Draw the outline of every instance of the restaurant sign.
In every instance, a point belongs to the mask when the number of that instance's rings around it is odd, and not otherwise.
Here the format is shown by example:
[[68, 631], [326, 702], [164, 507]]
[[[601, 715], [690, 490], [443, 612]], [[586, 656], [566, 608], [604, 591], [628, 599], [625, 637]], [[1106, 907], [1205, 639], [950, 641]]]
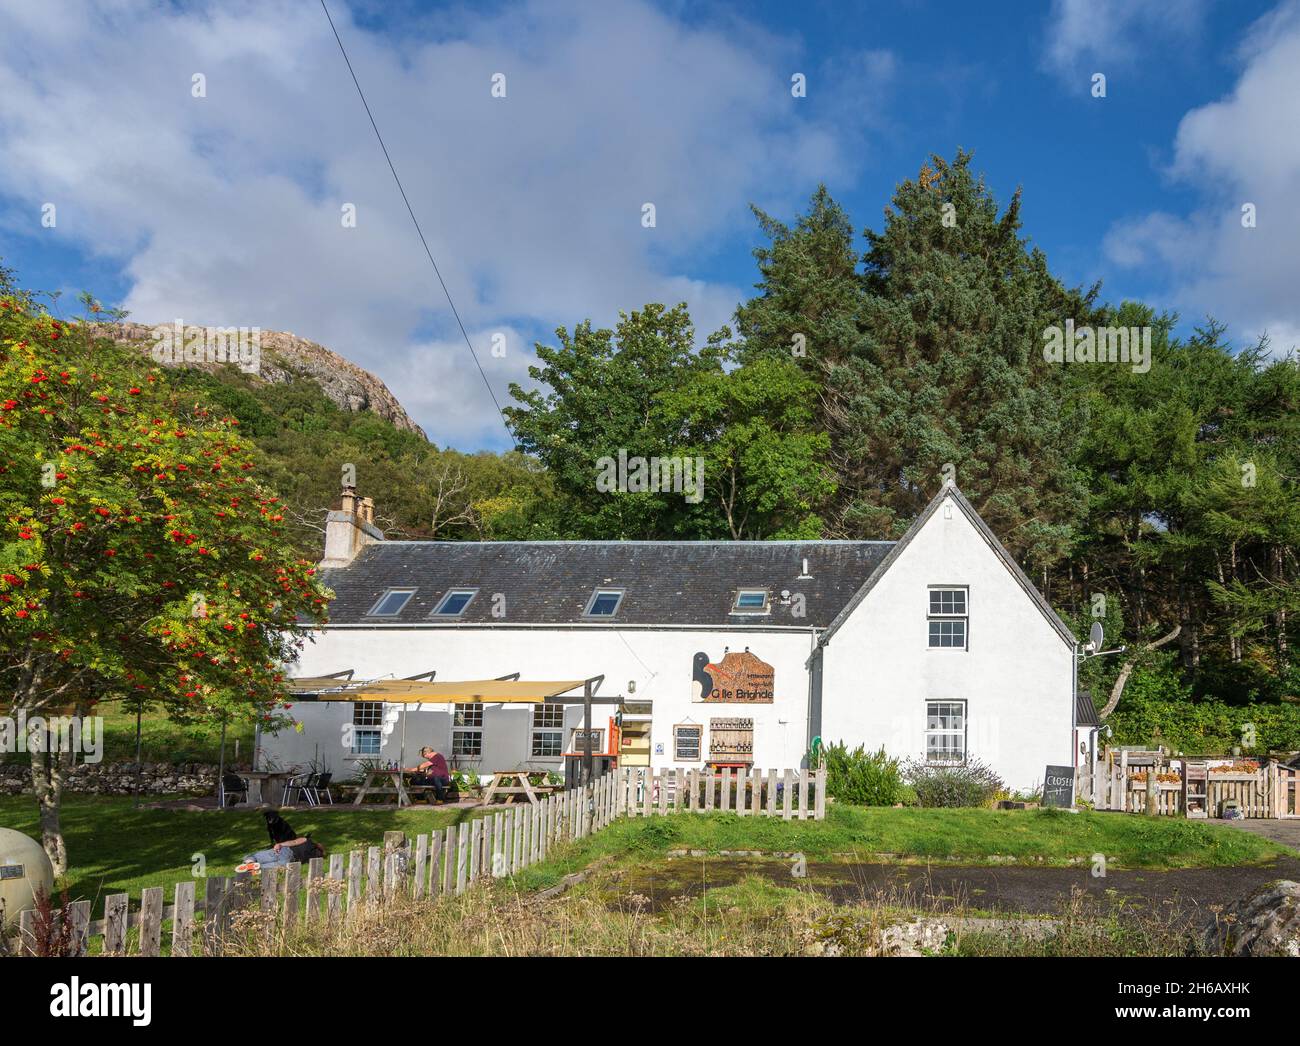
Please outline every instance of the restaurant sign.
[[692, 686], [692, 701], [704, 703], [772, 703], [774, 699], [774, 668], [747, 650], [743, 652], [726, 651], [720, 663], [712, 663], [706, 653], [699, 652], [694, 656]]

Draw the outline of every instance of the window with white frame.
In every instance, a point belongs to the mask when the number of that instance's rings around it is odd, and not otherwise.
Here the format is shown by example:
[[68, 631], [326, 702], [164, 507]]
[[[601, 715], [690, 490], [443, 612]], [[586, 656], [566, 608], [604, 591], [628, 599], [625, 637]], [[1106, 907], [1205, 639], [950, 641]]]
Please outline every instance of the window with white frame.
[[768, 591], [764, 589], [741, 589], [737, 591], [732, 610], [734, 614], [764, 614], [770, 612], [768, 601]]
[[383, 702], [353, 702], [353, 710], [352, 753], [361, 756], [371, 756], [380, 754], [382, 742], [382, 732], [384, 712]]
[[584, 616], [590, 618], [600, 618], [613, 617], [617, 612], [621, 603], [624, 593], [622, 589], [605, 589], [601, 588], [594, 591], [585, 609]]
[[925, 741], [927, 763], [950, 765], [964, 763], [966, 756], [966, 701], [934, 701], [927, 703]]
[[531, 741], [531, 758], [547, 758], [558, 757], [562, 754], [563, 740], [564, 708], [563, 704], [552, 704], [540, 703], [533, 706]]
[[483, 703], [456, 703], [454, 707], [452, 739], [452, 756], [475, 758], [481, 757], [483, 738]]
[[928, 612], [928, 647], [940, 649], [968, 649], [968, 589], [964, 587], [931, 587], [928, 592], [929, 601]]

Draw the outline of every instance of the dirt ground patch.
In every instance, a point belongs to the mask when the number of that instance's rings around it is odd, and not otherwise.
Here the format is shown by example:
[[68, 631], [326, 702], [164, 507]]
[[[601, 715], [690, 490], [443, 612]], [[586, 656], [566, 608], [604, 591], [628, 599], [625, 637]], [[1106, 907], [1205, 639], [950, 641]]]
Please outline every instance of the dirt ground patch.
[[935, 865], [931, 866], [851, 862], [807, 862], [805, 876], [794, 876], [792, 861], [772, 858], [670, 857], [633, 869], [622, 869], [609, 881], [606, 896], [616, 905], [633, 896], [648, 898], [650, 910], [659, 910], [681, 897], [700, 897], [705, 891], [738, 883], [745, 876], [760, 876], [779, 886], [812, 890], [842, 905], [887, 898], [893, 904], [943, 910], [956, 909], [1038, 915], [1055, 915], [1076, 890], [1109, 905], [1121, 902], [1193, 920], [1207, 913], [1210, 907], [1229, 903], [1278, 878], [1300, 879], [1300, 858], [1284, 858], [1262, 865], [1161, 871], [1112, 869], [1103, 877], [1093, 877], [1090, 867], [1064, 868]]

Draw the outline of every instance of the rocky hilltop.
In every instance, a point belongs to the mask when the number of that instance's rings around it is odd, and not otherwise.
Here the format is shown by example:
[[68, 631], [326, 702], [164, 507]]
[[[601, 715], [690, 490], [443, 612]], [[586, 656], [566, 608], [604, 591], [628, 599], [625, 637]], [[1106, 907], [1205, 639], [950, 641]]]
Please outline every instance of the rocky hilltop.
[[[425, 437], [425, 433], [411, 418], [385, 384], [373, 375], [323, 346], [288, 332], [261, 330], [260, 335], [260, 363], [256, 370], [248, 371], [258, 378], [271, 383], [286, 384], [300, 377], [316, 382], [328, 398], [340, 407], [352, 412], [369, 411], [386, 420], [396, 428]], [[158, 342], [156, 331], [162, 328], [174, 329], [172, 324], [159, 325], [130, 322], [96, 324], [94, 328], [97, 334], [150, 353]], [[220, 363], [197, 362], [184, 365], [213, 369], [224, 366]]]

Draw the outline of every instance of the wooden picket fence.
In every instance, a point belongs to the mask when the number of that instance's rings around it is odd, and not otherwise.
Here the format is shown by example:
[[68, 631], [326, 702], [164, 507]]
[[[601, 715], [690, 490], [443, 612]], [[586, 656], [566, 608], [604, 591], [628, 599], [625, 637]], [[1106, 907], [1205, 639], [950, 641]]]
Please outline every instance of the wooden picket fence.
[[[1244, 818], [1300, 818], [1300, 772], [1270, 761], [1254, 773], [1209, 773], [1205, 775], [1205, 809], [1213, 818], [1226, 800], [1235, 800]], [[1145, 813], [1147, 809], [1147, 773], [1167, 771], [1176, 764], [1181, 764], [1180, 774], [1186, 776], [1186, 760], [1158, 757], [1154, 767], [1148, 762], [1130, 767], [1127, 752], [1120, 752], [1118, 758], [1099, 764], [1095, 775], [1080, 767], [1076, 793], [1099, 810]], [[1186, 813], [1183, 783], [1156, 781], [1156, 813], [1162, 816], [1180, 816]]]
[[738, 773], [622, 768], [602, 776], [583, 787], [549, 795], [535, 804], [513, 806], [408, 840], [399, 832], [386, 833], [384, 845], [280, 867], [264, 867], [257, 876], [210, 876], [176, 883], [171, 904], [165, 904], [163, 887], [145, 888], [135, 911], [126, 892], [107, 896], [102, 919], [92, 919], [90, 901], [77, 901], [43, 915], [35, 910], [23, 911], [12, 947], [20, 954], [46, 954], [54, 943], [61, 954], [86, 955], [94, 938], [102, 938], [103, 954], [156, 956], [164, 954], [164, 923], [170, 923], [168, 955], [223, 955], [238, 912], [258, 907], [287, 932], [299, 925], [333, 924], [365, 905], [385, 904], [393, 898], [459, 895], [481, 880], [508, 877], [546, 858], [553, 846], [586, 837], [610, 825], [617, 817], [714, 810], [797, 819], [825, 817], [824, 770]]
[[682, 811], [693, 812], [731, 811], [738, 815], [779, 817], [785, 820], [824, 819], [826, 769], [772, 770], [736, 768], [718, 770], [627, 768], [617, 768], [612, 775], [616, 781], [615, 815], [646, 816]]

